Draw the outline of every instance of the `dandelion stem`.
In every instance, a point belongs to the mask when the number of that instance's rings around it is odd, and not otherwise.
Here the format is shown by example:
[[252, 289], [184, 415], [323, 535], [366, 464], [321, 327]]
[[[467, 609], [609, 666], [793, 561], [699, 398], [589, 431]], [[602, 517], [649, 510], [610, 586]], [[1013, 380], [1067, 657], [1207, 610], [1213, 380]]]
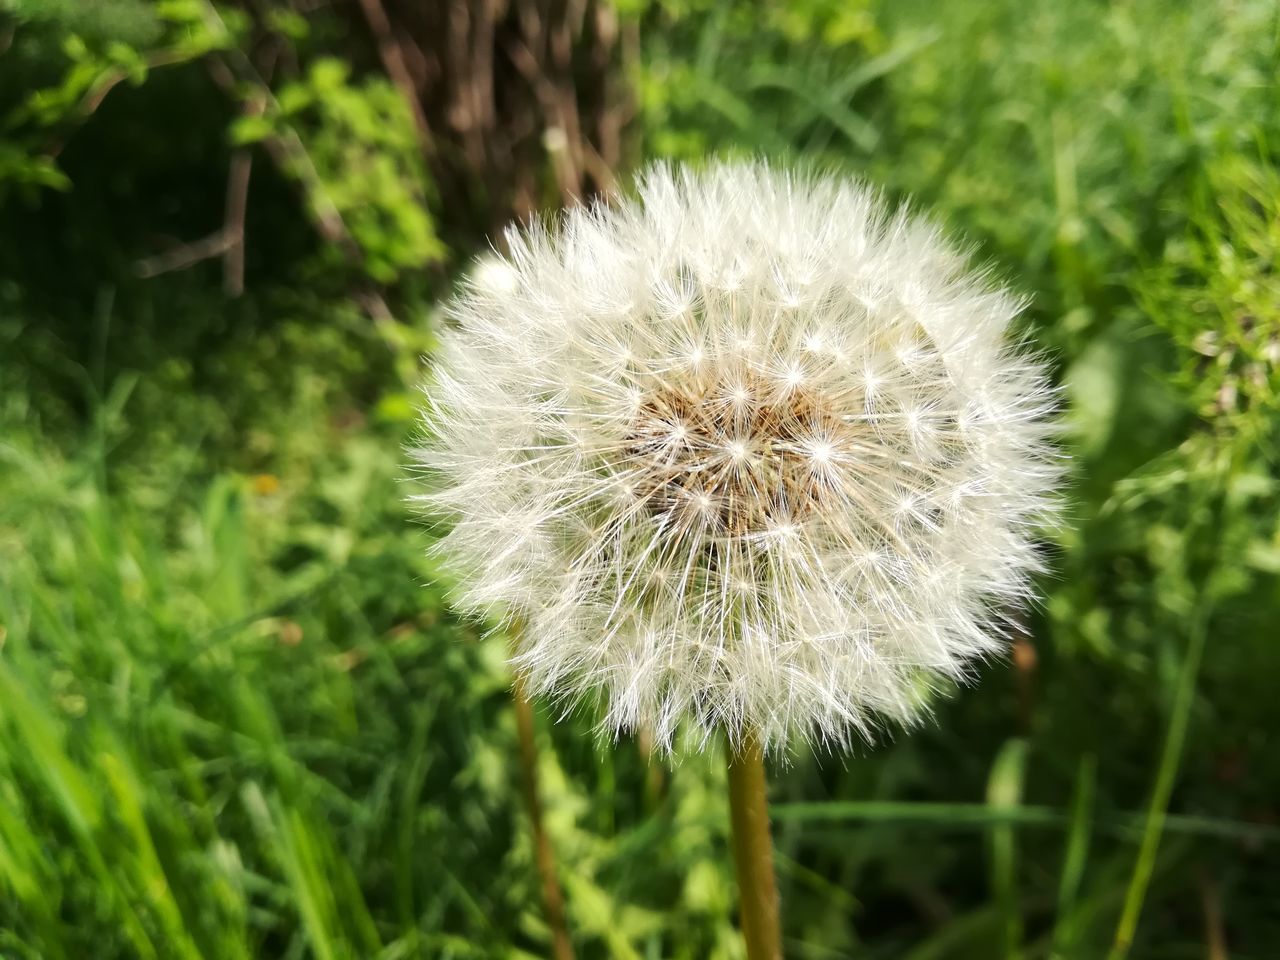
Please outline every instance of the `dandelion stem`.
[[545, 828], [537, 774], [537, 750], [534, 734], [534, 712], [523, 678], [517, 673], [513, 683], [512, 696], [516, 718], [524, 799], [531, 826], [536, 865], [540, 877], [547, 922], [552, 936], [554, 960], [573, 960], [574, 954], [568, 932], [563, 898], [557, 875], [554, 849]]
[[755, 733], [748, 732], [737, 744], [730, 742], [728, 753], [728, 775], [734, 851], [740, 895], [740, 918], [748, 960], [782, 960], [778, 898], [774, 869], [767, 800], [767, 789], [762, 747]]
[[666, 788], [665, 772], [660, 759], [655, 755], [654, 748], [655, 739], [652, 726], [648, 724], [641, 724], [638, 730], [636, 741], [638, 750], [647, 765], [647, 773], [645, 783], [645, 798], [648, 811], [652, 813], [661, 807]]

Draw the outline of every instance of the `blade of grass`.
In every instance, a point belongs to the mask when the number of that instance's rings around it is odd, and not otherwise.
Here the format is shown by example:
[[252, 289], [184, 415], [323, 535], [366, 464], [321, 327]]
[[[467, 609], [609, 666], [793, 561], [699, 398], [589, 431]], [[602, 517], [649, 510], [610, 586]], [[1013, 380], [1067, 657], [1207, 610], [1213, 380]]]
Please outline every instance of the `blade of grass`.
[[64, 749], [62, 727], [27, 692], [21, 679], [10, 675], [7, 665], [0, 663], [0, 723], [10, 721], [17, 734], [9, 749], [22, 748], [33, 779], [44, 790], [48, 792], [74, 837], [97, 884], [103, 901], [115, 910], [121, 927], [139, 957], [158, 957], [156, 947], [124, 884], [109, 865], [111, 857], [102, 845], [110, 836], [103, 833], [106, 823], [99, 795], [93, 785]]
[[127, 834], [134, 854], [133, 867], [147, 894], [151, 911], [157, 919], [162, 930], [168, 956], [199, 959], [202, 954], [190, 937], [182, 912], [174, 897], [172, 888], [157, 851], [144, 812], [144, 789], [124, 759], [115, 753], [104, 749], [96, 759], [113, 796], [116, 817]]
[[257, 783], [249, 781], [240, 788], [240, 798], [261, 839], [280, 859], [309, 943], [318, 960], [338, 960], [342, 953], [332, 934], [335, 905], [328, 884], [318, 874], [308, 848], [298, 844], [300, 832], [290, 810], [286, 809], [281, 820], [278, 804], [270, 802]]
[[416, 930], [417, 910], [413, 879], [413, 859], [416, 855], [414, 841], [414, 820], [431, 760], [427, 750], [427, 736], [437, 712], [433, 704], [416, 711], [410, 747], [408, 764], [402, 779], [396, 815], [398, 841], [394, 865], [397, 909], [406, 935]]
[[[989, 835], [991, 886], [1002, 920], [1003, 955], [1009, 960], [1019, 960], [1022, 954], [1021, 945], [1023, 927], [1017, 887], [1017, 841], [1015, 823], [998, 822], [992, 825]], [[1001, 812], [1020, 807], [1028, 750], [1027, 740], [1015, 739], [1007, 742], [996, 756], [988, 782], [987, 803], [992, 808]]]
[[1096, 786], [1096, 756], [1087, 753], [1080, 761], [1058, 893], [1052, 952], [1053, 956], [1067, 956], [1078, 935], [1074, 909], [1086, 864], [1091, 835], [1093, 809]]
[[[1005, 823], [1021, 826], [1061, 828], [1070, 825], [1069, 812], [1053, 807], [1030, 805], [997, 811], [984, 804], [929, 802], [852, 801], [815, 803], [779, 803], [770, 812], [775, 821], [823, 823], [846, 821], [852, 824], [867, 822], [931, 825], [940, 829], [982, 828]], [[1165, 819], [1165, 833], [1259, 843], [1280, 841], [1280, 826], [1204, 816], [1169, 814]], [[1095, 818], [1095, 826], [1113, 837], [1140, 839], [1146, 822], [1145, 814], [1123, 812]]]
[[1179, 676], [1169, 722], [1148, 810], [1141, 843], [1108, 960], [1124, 960], [1130, 950], [1154, 869], [1161, 839], [1168, 820], [1168, 807], [1180, 764], [1208, 629], [1209, 608], [1202, 602], [1189, 629], [1188, 644]]
[[909, 953], [902, 955], [900, 960], [946, 960], [951, 957], [967, 955], [961, 951], [971, 944], [993, 941], [1002, 919], [996, 907], [986, 906], [952, 920], [921, 943], [914, 946]]

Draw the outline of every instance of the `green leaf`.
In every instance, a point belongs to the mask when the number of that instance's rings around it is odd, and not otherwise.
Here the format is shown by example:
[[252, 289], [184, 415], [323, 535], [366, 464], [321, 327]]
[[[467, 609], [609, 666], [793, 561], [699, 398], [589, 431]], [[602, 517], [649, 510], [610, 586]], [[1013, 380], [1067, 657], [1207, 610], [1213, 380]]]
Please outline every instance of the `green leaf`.
[[237, 118], [231, 124], [229, 135], [232, 143], [238, 145], [247, 145], [259, 142], [275, 134], [275, 128], [270, 118], [264, 115], [245, 115]]

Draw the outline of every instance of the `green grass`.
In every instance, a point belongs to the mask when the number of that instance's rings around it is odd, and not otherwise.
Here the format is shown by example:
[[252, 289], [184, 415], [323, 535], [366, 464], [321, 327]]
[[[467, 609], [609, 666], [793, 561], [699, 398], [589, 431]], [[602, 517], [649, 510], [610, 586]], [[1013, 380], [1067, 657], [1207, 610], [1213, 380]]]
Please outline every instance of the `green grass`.
[[[446, 919], [466, 911], [498, 914], [510, 889], [444, 889], [459, 843], [446, 834], [466, 824], [473, 832], [466, 843], [503, 862], [510, 817], [481, 786], [461, 790], [455, 781], [474, 760], [467, 736], [490, 722], [465, 715], [501, 712], [503, 680], [497, 665], [441, 612], [439, 594], [424, 588], [411, 529], [400, 546], [369, 538], [396, 508], [395, 441], [384, 451], [368, 436], [323, 452], [317, 493], [289, 489], [305, 476], [283, 478], [279, 493], [256, 492], [253, 479], [224, 474], [194, 491], [150, 490], [156, 498], [192, 501], [178, 516], [158, 516], [100, 485], [101, 463], [66, 462], [10, 443], [4, 446], [6, 562], [0, 609], [6, 640], [0, 668], [0, 720], [7, 734], [0, 761], [5, 879], [4, 947], [37, 956], [256, 956], [261, 955], [376, 956], [386, 944], [417, 942], [416, 924], [379, 929], [361, 891], [371, 878], [394, 874], [398, 902], [412, 919], [416, 901]], [[361, 584], [398, 560], [399, 590], [370, 595]], [[297, 523], [294, 496], [330, 522]], [[408, 753], [431, 731], [432, 752]], [[485, 956], [493, 940], [479, 939], [469, 955]], [[426, 759], [441, 779], [427, 785]], [[465, 692], [465, 703], [451, 703], [450, 690]]]
[[[1051, 351], [1069, 404], [1070, 526], [1053, 537], [1044, 602], [1029, 614], [1022, 665], [990, 664], [977, 687], [937, 701], [935, 722], [847, 757], [798, 755], [772, 772], [775, 827], [788, 957], [872, 960], [1201, 960], [1218, 932], [1235, 960], [1267, 960], [1280, 942], [1277, 805], [1275, 611], [1280, 609], [1280, 364], [1279, 13], [1274, 3], [810, 2], [756, 16], [744, 5], [667, 4], [648, 11], [638, 81], [646, 151], [687, 156], [731, 149], [813, 157], [915, 197], [1029, 295], [1028, 330]], [[24, 277], [0, 289], [0, 958], [543, 957], [548, 941], [515, 770], [516, 742], [500, 640], [454, 618], [424, 550], [430, 534], [404, 510], [404, 461], [419, 354], [430, 349], [431, 307], [409, 303], [402, 322], [376, 325], [289, 273], [233, 307], [199, 271], [71, 301]], [[579, 956], [732, 960], [740, 955], [719, 758], [687, 755], [655, 783], [635, 743], [600, 744], [589, 711], [561, 719], [540, 713], [541, 780]], [[1222, 931], [1210, 931], [1209, 898], [1222, 904]]]

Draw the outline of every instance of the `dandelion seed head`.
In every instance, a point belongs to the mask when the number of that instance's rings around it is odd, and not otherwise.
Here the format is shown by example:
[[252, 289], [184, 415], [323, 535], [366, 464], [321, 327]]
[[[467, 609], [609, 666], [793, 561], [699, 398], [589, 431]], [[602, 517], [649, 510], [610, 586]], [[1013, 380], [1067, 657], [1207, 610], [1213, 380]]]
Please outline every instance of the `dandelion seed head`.
[[599, 698], [607, 728], [623, 732], [645, 724], [667, 748], [683, 726], [701, 737], [752, 730], [773, 750], [798, 742], [842, 744], [888, 720], [910, 723], [926, 708], [931, 687], [969, 675], [974, 661], [1002, 649], [1002, 622], [1026, 597], [1039, 562], [1030, 531], [1051, 516], [1058, 468], [1050, 440], [1054, 399], [1041, 363], [1008, 332], [1020, 301], [979, 274], [928, 222], [885, 208], [870, 190], [850, 181], [773, 170], [762, 164], [718, 164], [701, 171], [656, 166], [642, 176], [636, 199], [566, 213], [560, 222], [509, 233], [509, 254], [492, 259], [452, 303], [425, 409], [425, 437], [416, 454], [429, 480], [423, 507], [455, 521], [437, 549], [455, 573], [462, 608], [523, 621], [514, 662], [533, 690], [563, 699]]

